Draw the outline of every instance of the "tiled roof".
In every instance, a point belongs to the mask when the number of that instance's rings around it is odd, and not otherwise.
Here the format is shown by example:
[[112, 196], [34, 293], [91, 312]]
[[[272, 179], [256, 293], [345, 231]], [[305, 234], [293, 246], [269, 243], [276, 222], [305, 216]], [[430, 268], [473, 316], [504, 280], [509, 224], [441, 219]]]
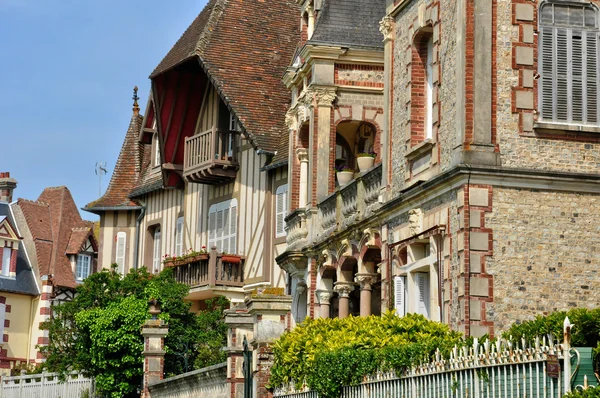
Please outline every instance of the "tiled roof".
[[138, 138], [142, 124], [142, 117], [138, 112], [134, 112], [128, 129], [114, 170], [110, 182], [104, 195], [95, 201], [90, 203], [85, 206], [84, 210], [92, 212], [100, 212], [110, 208], [134, 207], [138, 205], [129, 198], [129, 194], [133, 187], [139, 184], [140, 177], [142, 170], [142, 163], [144, 156], [144, 152], [150, 150], [145, 148], [145, 145], [139, 142]]
[[[35, 281], [35, 277], [33, 271], [25, 253], [24, 243], [21, 240], [17, 253], [16, 278], [0, 278], [0, 291], [5, 292], [19, 293], [31, 295], [38, 295], [39, 291]], [[0, 202], [0, 220], [6, 217], [13, 227], [17, 224], [13, 220], [9, 207], [9, 204], [5, 202]]]
[[65, 253], [68, 254], [76, 254], [80, 252], [88, 237], [93, 234], [92, 227], [87, 226], [85, 227], [80, 227], [72, 228], [71, 232]]
[[315, 26], [314, 33], [309, 42], [325, 43], [355, 47], [375, 47], [383, 49], [383, 37], [379, 30], [379, 22], [386, 14], [386, 0], [323, 0], [323, 7], [318, 16]]
[[69, 190], [65, 186], [57, 187], [46, 188], [36, 202], [20, 199], [16, 202], [23, 213], [29, 229], [33, 237], [36, 251], [40, 275], [53, 275], [54, 283], [58, 286], [74, 288], [76, 284], [68, 254], [73, 253], [70, 249], [80, 237], [80, 232], [86, 230], [86, 237], [94, 237], [91, 233], [91, 223], [82, 220]]
[[151, 74], [153, 78], [190, 59], [197, 58], [223, 97], [240, 121], [244, 129], [256, 147], [273, 152], [278, 146], [280, 134], [288, 134], [284, 121], [290, 96], [281, 79], [294, 53], [299, 37], [299, 26], [300, 16], [298, 7], [293, 0], [246, 1], [241, 0], [211, 0]]

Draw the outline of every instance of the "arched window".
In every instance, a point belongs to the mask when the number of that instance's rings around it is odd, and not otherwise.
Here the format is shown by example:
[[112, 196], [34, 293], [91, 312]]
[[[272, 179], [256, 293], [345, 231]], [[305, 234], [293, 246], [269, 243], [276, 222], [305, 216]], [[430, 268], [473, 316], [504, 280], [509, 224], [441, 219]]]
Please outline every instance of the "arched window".
[[335, 164], [336, 169], [339, 169], [343, 167], [348, 167], [353, 169], [355, 161], [353, 153], [348, 143], [340, 134], [336, 134]]
[[554, 1], [542, 4], [540, 8], [539, 29], [539, 68], [540, 80], [538, 96], [541, 120], [552, 122], [597, 125], [600, 111], [599, 92], [599, 57], [598, 53], [599, 33], [597, 8], [589, 4], [577, 4]]

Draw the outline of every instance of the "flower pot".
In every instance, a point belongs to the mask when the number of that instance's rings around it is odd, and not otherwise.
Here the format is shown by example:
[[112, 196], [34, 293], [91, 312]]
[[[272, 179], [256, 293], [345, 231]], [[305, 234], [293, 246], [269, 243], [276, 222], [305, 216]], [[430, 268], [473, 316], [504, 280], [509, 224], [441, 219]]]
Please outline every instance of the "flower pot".
[[238, 264], [241, 262], [241, 258], [239, 256], [227, 255], [223, 255], [221, 258], [222, 262], [229, 263]]
[[370, 169], [374, 164], [375, 158], [370, 156], [363, 156], [361, 157], [357, 157], [357, 162], [360, 172], [364, 172]]
[[343, 186], [347, 185], [350, 181], [352, 181], [354, 176], [354, 172], [350, 171], [341, 171], [336, 173], [336, 177], [339, 185]]

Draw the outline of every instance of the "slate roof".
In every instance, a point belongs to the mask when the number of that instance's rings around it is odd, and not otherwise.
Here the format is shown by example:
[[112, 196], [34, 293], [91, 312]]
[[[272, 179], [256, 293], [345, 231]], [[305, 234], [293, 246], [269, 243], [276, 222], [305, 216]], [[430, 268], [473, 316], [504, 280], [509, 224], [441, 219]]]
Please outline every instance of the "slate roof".
[[[28, 295], [39, 295], [39, 291], [35, 280], [35, 276], [25, 254], [25, 250], [23, 242], [21, 240], [17, 253], [16, 278], [0, 278], [0, 291], [6, 292], [27, 294]], [[5, 218], [7, 218], [13, 228], [16, 224], [13, 219], [9, 208], [9, 204], [5, 202], [0, 202], [0, 221]]]
[[63, 186], [46, 188], [39, 197], [37, 201], [18, 199], [17, 203], [24, 215], [28, 227], [33, 237], [36, 252], [39, 271], [40, 275], [53, 275], [54, 284], [58, 286], [73, 288], [77, 285], [72, 271], [71, 264], [67, 255], [69, 250], [83, 235], [93, 237], [93, 223], [82, 220], [74, 201], [68, 188]]
[[119, 155], [109, 184], [106, 191], [102, 197], [86, 205], [83, 210], [96, 213], [111, 209], [120, 209], [130, 207], [135, 208], [139, 206], [128, 197], [132, 189], [141, 182], [141, 177], [145, 168], [143, 163], [145, 159], [149, 159], [150, 146], [139, 142], [139, 136], [142, 125], [143, 118], [139, 113], [134, 110], [121, 150]]
[[294, 0], [247, 1], [243, 0], [210, 0], [206, 6], [151, 74], [153, 78], [188, 60], [196, 58], [240, 121], [244, 130], [257, 148], [269, 151], [278, 149], [280, 134], [289, 134], [284, 121], [290, 96], [281, 79], [286, 68], [293, 55], [299, 39], [299, 9]]
[[318, 15], [313, 35], [308, 42], [342, 45], [350, 48], [363, 47], [371, 47], [383, 49], [383, 37], [379, 30], [379, 22], [386, 14], [386, 0], [324, 0], [322, 9]]

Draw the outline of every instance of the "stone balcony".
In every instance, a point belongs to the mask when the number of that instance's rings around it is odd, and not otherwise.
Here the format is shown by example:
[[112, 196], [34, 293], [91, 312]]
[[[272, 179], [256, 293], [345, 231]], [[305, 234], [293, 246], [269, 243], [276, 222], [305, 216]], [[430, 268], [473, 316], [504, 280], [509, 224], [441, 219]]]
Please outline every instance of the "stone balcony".
[[331, 194], [318, 203], [316, 208], [297, 209], [286, 217], [287, 243], [287, 251], [297, 251], [307, 246], [321, 242], [331, 236], [354, 226], [373, 215], [380, 208], [379, 196], [381, 183], [382, 169], [380, 164], [367, 171], [356, 175], [356, 178], [346, 185], [338, 188]]

